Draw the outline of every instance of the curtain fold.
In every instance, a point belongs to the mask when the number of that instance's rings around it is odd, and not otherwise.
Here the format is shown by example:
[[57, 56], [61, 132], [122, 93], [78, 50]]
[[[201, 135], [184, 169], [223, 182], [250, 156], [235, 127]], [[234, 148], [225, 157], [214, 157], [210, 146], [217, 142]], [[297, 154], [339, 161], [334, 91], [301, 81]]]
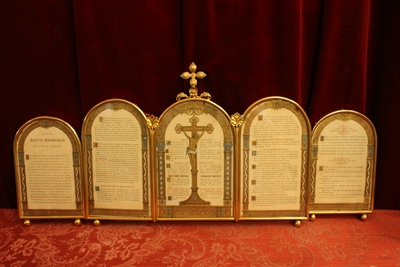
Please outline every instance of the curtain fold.
[[14, 174], [13, 151], [13, 139], [18, 129], [27, 121], [38, 116], [51, 116], [58, 117], [71, 124], [73, 128], [79, 131], [82, 119], [78, 81], [77, 60], [72, 4], [69, 0], [52, 1], [44, 0], [42, 1], [0, 1], [0, 105], [1, 109], [0, 120], [1, 131], [0, 148], [0, 208], [9, 207], [16, 208], [16, 191]]
[[306, 108], [308, 104], [309, 94], [315, 57], [315, 51], [318, 35], [319, 1], [234, 1], [231, 5], [226, 1], [184, 1], [184, 12], [185, 16], [184, 31], [184, 62], [189, 65], [192, 59], [204, 68], [207, 67], [208, 71], [212, 74], [199, 84], [199, 90], [204, 88], [210, 92], [216, 102], [221, 104], [231, 114], [238, 112], [243, 113], [250, 105], [260, 98], [275, 95], [279, 95], [293, 99]]
[[340, 109], [353, 109], [362, 113], [366, 112], [365, 106], [366, 98], [365, 94], [366, 90], [367, 59], [368, 51], [368, 36], [370, 15], [369, 9], [370, 1], [325, 1], [323, 12], [321, 43], [318, 59], [318, 65], [316, 74], [314, 78], [315, 82], [310, 110], [311, 121], [315, 122], [325, 114]]
[[135, 103], [146, 112], [158, 115], [168, 106], [168, 100], [174, 101], [176, 97], [172, 97], [182, 84], [179, 77], [181, 69], [182, 34], [181, 30], [182, 20], [182, 6], [181, 1], [142, 0], [134, 1], [85, 1], [75, 0], [74, 5], [74, 15], [77, 40], [82, 108], [84, 113], [101, 101], [111, 98], [123, 98]]
[[178, 77], [195, 61], [198, 71], [203, 71], [208, 75], [198, 83], [199, 92], [208, 91], [215, 102], [225, 109], [229, 115], [236, 112], [243, 113], [255, 101], [268, 96], [283, 96], [296, 101], [307, 112], [312, 125], [325, 115], [335, 110], [352, 109], [367, 115], [376, 126], [379, 140], [376, 193], [375, 198], [376, 208], [389, 208], [400, 209], [400, 200], [397, 190], [400, 186], [396, 168], [400, 147], [397, 140], [400, 119], [398, 105], [400, 82], [400, 18], [400, 2], [373, 0], [266, 0], [144, 0], [96, 1], [74, 0], [25, 2], [20, 0], [0, 2], [0, 78], [3, 136], [1, 141], [0, 170], [0, 207], [16, 207], [16, 199], [12, 150], [12, 140], [19, 127], [31, 118], [42, 115], [56, 116], [67, 121], [79, 132], [85, 114], [95, 105], [104, 100], [115, 97], [134, 102], [145, 112], [158, 116], [175, 101], [176, 95], [181, 92], [189, 93], [189, 82]]

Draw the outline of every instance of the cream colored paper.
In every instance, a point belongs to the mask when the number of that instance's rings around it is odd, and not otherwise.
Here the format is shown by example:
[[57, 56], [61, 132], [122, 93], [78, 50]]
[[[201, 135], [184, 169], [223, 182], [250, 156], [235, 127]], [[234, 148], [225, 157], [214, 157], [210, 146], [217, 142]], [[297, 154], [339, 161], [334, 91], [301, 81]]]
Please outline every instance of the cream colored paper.
[[93, 165], [94, 207], [108, 209], [116, 208], [121, 209], [143, 209], [142, 197], [143, 193], [141, 171], [142, 167], [141, 162], [141, 136], [139, 123], [133, 115], [127, 111], [123, 109], [116, 110], [106, 109], [97, 116], [93, 122], [92, 129]]
[[365, 187], [368, 140], [367, 135], [363, 127], [358, 123], [352, 120], [343, 121], [336, 120], [326, 125], [320, 134], [318, 141], [318, 160], [316, 168], [315, 203], [362, 203], [364, 200], [364, 193]]
[[[205, 132], [198, 141], [197, 146], [197, 166], [198, 170], [197, 177], [198, 192], [202, 199], [210, 202], [210, 205], [223, 205], [224, 181], [224, 174], [223, 170], [224, 162], [224, 148], [221, 139], [223, 135], [221, 127], [214, 117], [208, 114], [202, 114], [197, 116], [199, 120], [198, 125], [207, 127], [210, 123], [213, 127], [212, 135]], [[177, 134], [174, 128], [179, 124], [183, 126], [190, 125], [190, 115], [182, 114], [172, 119], [168, 126], [165, 137], [166, 143], [166, 168], [165, 172], [166, 176], [166, 194], [167, 196], [166, 205], [179, 205], [179, 202], [183, 201], [189, 198], [191, 191], [192, 180], [190, 159], [187, 152], [189, 144], [189, 140], [183, 133]], [[199, 134], [203, 131], [199, 129]]]
[[256, 116], [252, 122], [250, 130], [249, 150], [249, 210], [298, 210], [300, 206], [301, 159], [301, 140], [302, 134], [300, 122], [296, 116], [290, 111], [286, 109], [265, 109]]
[[56, 210], [65, 209], [76, 209], [75, 195], [72, 145], [68, 137], [63, 131], [55, 127], [44, 128], [40, 127], [34, 129], [30, 132], [25, 140], [24, 147], [24, 157], [26, 177], [26, 188], [28, 204], [28, 209], [52, 209]]

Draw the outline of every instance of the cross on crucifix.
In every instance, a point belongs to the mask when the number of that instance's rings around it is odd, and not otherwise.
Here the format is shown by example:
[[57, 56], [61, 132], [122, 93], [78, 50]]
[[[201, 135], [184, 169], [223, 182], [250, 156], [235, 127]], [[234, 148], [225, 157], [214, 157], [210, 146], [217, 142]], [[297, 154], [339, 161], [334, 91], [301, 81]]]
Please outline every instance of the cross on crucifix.
[[[206, 132], [210, 134], [212, 133], [214, 129], [211, 123], [206, 126], [199, 126], [196, 124], [200, 121], [198, 117], [194, 116], [189, 119], [189, 122], [191, 122], [191, 126], [182, 126], [178, 123], [175, 129], [179, 135], [182, 131], [186, 137], [187, 137], [189, 141], [189, 145], [186, 152], [189, 157], [191, 166], [192, 166], [191, 172], [193, 173], [197, 173], [197, 144], [200, 138], [203, 136], [204, 132]], [[191, 135], [190, 135], [186, 132], [191, 132]]]
[[197, 97], [198, 89], [196, 88], [197, 82], [196, 78], [201, 79], [203, 79], [206, 75], [204, 72], [200, 71], [196, 73], [197, 67], [194, 63], [193, 61], [189, 67], [189, 71], [190, 69], [191, 73], [187, 72], [185, 72], [181, 74], [181, 78], [185, 79], [189, 79], [190, 77], [190, 83], [191, 87], [189, 90], [190, 97]]
[[181, 205], [192, 205], [199, 204], [204, 205], [204, 204], [208, 205], [211, 203], [200, 199], [202, 198], [198, 195], [197, 176], [198, 171], [197, 168], [197, 144], [200, 139], [204, 134], [206, 132], [210, 134], [212, 133], [214, 129], [211, 123], [206, 126], [198, 126], [199, 119], [194, 115], [188, 120], [192, 124], [189, 126], [183, 126], [179, 124], [176, 125], [175, 129], [178, 134], [182, 133], [187, 137], [189, 141], [189, 145], [186, 152], [189, 158], [192, 169], [191, 168], [192, 180], [192, 192], [190, 196], [187, 200], [180, 202]]

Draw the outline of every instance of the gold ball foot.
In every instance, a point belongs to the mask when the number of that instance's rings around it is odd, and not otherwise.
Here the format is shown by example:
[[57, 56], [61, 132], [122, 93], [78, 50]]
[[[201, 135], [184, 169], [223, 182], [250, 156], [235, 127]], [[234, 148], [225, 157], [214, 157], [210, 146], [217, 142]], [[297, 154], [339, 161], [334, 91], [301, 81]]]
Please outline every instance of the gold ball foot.
[[301, 220], [296, 220], [294, 224], [295, 227], [300, 227], [302, 224]]
[[25, 220], [23, 224], [25, 225], [23, 226], [30, 226], [31, 224], [30, 220]]
[[366, 214], [362, 214], [360, 218], [361, 221], [367, 221], [368, 217], [368, 215]]
[[75, 227], [76, 226], [80, 226], [81, 224], [81, 220], [80, 219], [76, 219], [74, 222]]
[[310, 219], [310, 221], [314, 222], [316, 219], [316, 215], [315, 214], [311, 214]]
[[99, 226], [101, 224], [99, 220], [94, 220], [93, 223], [94, 226]]

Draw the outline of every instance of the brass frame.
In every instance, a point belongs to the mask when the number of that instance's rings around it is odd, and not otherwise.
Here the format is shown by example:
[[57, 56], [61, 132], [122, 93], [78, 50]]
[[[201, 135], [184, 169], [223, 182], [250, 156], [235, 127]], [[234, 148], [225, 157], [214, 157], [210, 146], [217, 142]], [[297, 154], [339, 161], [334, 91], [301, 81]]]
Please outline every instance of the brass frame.
[[[356, 111], [350, 110], [340, 110], [328, 114], [319, 120], [314, 127], [312, 133], [311, 144], [312, 148], [310, 170], [310, 214], [315, 218], [314, 214], [329, 214], [340, 213], [344, 214], [349, 213], [373, 213], [375, 183], [376, 165], [377, 147], [377, 134], [373, 123], [364, 115]], [[321, 133], [326, 126], [336, 120], [346, 121], [351, 120], [362, 126], [366, 133], [368, 138], [367, 151], [367, 162], [365, 172], [366, 176], [365, 182], [364, 203], [325, 203], [323, 204], [315, 203], [315, 185], [317, 182], [318, 177], [316, 177], [316, 167], [318, 159], [318, 142]]]
[[[154, 123], [153, 117], [149, 118], [142, 112], [138, 106], [126, 100], [116, 98], [103, 101], [92, 108], [87, 114], [83, 123], [81, 136], [84, 155], [83, 160], [84, 177], [86, 194], [86, 219], [95, 219], [95, 225], [99, 224], [98, 220], [103, 219], [134, 220], [154, 220], [153, 206], [152, 177], [151, 151], [153, 150], [151, 146], [152, 133], [154, 130]], [[121, 109], [127, 110], [136, 119], [140, 126], [139, 132], [141, 135], [142, 153], [141, 157], [142, 163], [142, 171], [141, 169], [143, 197], [142, 195], [143, 209], [121, 209], [117, 207], [113, 208], [96, 208], [95, 204], [93, 182], [92, 145], [92, 130], [93, 122], [102, 111], [109, 110], [117, 111]]]
[[[301, 106], [292, 100], [283, 97], [275, 96], [271, 96], [259, 100], [252, 104], [245, 112], [243, 116], [243, 123], [240, 127], [240, 135], [238, 147], [240, 148], [239, 158], [240, 162], [243, 154], [244, 162], [241, 162], [240, 173], [238, 181], [238, 210], [237, 212], [239, 220], [297, 220], [295, 226], [301, 226], [301, 220], [308, 219], [308, 194], [309, 182], [308, 175], [309, 153], [309, 148], [311, 128], [308, 118]], [[249, 203], [249, 199], [245, 200], [246, 192], [248, 196], [248, 184], [250, 179], [249, 172], [247, 167], [248, 163], [245, 159], [249, 149], [250, 127], [257, 115], [264, 110], [269, 108], [274, 109], [286, 109], [293, 113], [298, 118], [301, 125], [302, 132], [301, 141], [301, 162], [300, 185], [300, 209], [296, 210], [248, 210], [245, 203]], [[243, 203], [239, 203], [243, 199]]]
[[[182, 92], [177, 99], [178, 101], [165, 110], [160, 117], [159, 124], [155, 134], [156, 150], [156, 172], [155, 176], [156, 194], [157, 203], [155, 209], [157, 220], [234, 220], [235, 216], [235, 194], [234, 159], [236, 155], [236, 150], [234, 142], [234, 133], [230, 123], [230, 116], [219, 106], [209, 100], [212, 96], [201, 97], [197, 97], [197, 90], [188, 97], [182, 97]], [[224, 147], [224, 158], [223, 167], [226, 171], [224, 175], [224, 194], [223, 206], [214, 206], [203, 204], [171, 205], [166, 205], [166, 197], [164, 188], [165, 182], [164, 172], [166, 159], [165, 150], [166, 142], [165, 138], [167, 130], [176, 132], [172, 134], [178, 134], [177, 128], [174, 124], [171, 128], [167, 129], [172, 120], [176, 117], [183, 114], [194, 116], [201, 116], [205, 114], [210, 115], [218, 121], [224, 135], [219, 137]], [[203, 125], [208, 123], [202, 121]]]
[[[366, 213], [373, 213], [376, 174], [377, 134], [374, 125], [364, 114], [351, 110], [342, 110], [329, 113], [319, 120], [312, 130], [307, 115], [298, 103], [285, 97], [275, 96], [263, 98], [253, 103], [242, 115], [238, 113], [229, 116], [223, 108], [211, 101], [211, 94], [204, 92], [198, 96], [197, 80], [207, 76], [202, 70], [196, 73], [197, 67], [193, 62], [189, 68], [190, 72], [183, 72], [181, 78], [190, 80], [189, 94], [179, 93], [175, 102], [166, 109], [159, 118], [152, 116], [146, 116], [138, 106], [126, 100], [117, 98], [106, 100], [94, 106], [86, 115], [81, 130], [81, 142], [72, 127], [66, 122], [58, 118], [45, 116], [35, 118], [22, 125], [16, 134], [13, 146], [19, 217], [25, 219], [43, 219], [75, 218], [75, 224], [80, 225], [80, 218], [93, 219], [95, 225], [100, 225], [99, 219], [151, 221], [232, 220], [238, 221], [249, 220], [297, 220], [295, 226], [301, 226], [301, 220], [308, 219], [315, 220], [315, 214], [348, 213], [363, 213], [362, 220], [366, 220]], [[249, 189], [253, 174], [249, 167], [251, 133], [250, 128], [260, 113], [269, 109], [285, 109], [295, 115], [301, 127], [301, 134], [296, 141], [296, 150], [299, 143], [300, 154], [296, 154], [299, 187], [296, 188], [296, 206], [300, 209], [267, 209], [263, 206], [253, 210], [249, 209], [250, 198]], [[129, 112], [139, 125], [141, 152], [140, 159], [135, 163], [142, 165], [140, 170], [143, 209], [122, 208], [113, 203], [113, 208], [96, 208], [93, 176], [94, 174], [92, 132], [93, 124], [100, 114], [106, 110], [117, 111], [122, 109]], [[356, 122], [364, 129], [368, 139], [365, 175], [364, 202], [358, 203], [315, 203], [316, 194], [318, 151], [318, 141], [322, 132], [327, 125], [336, 120]], [[74, 178], [76, 209], [29, 209], [28, 200], [27, 175], [25, 165], [25, 141], [29, 134], [38, 127], [46, 128], [57, 127], [67, 136], [72, 148], [73, 172]], [[216, 199], [222, 193], [217, 205], [212, 205], [198, 193], [197, 142], [204, 134], [212, 135], [222, 152], [215, 161], [222, 179], [220, 185], [208, 188], [219, 190]], [[181, 134], [182, 132], [190, 143], [185, 153], [189, 160], [180, 162], [185, 170], [167, 171], [169, 155], [167, 138]], [[190, 196], [176, 205], [170, 205], [166, 192], [167, 174], [186, 174], [185, 182], [192, 183]], [[185, 125], [170, 123], [180, 121], [179, 115], [185, 120]], [[267, 127], [262, 126], [261, 130], [267, 132]], [[24, 223], [29, 226], [29, 220]]]
[[[79, 218], [84, 218], [84, 208], [81, 169], [81, 143], [74, 129], [66, 122], [58, 118], [46, 116], [41, 116], [30, 120], [21, 126], [17, 132], [15, 137], [13, 146], [15, 174], [17, 193], [17, 200], [19, 215], [20, 218], [29, 219], [56, 219], [65, 218], [63, 219], [73, 218], [77, 219], [76, 224], [80, 224]], [[74, 177], [70, 177], [74, 180], [75, 190], [75, 195], [76, 209], [30, 209], [28, 204], [27, 179], [30, 179], [26, 172], [25, 165], [25, 152], [24, 147], [27, 136], [34, 130], [40, 127], [46, 129], [53, 127], [55, 127], [62, 131], [68, 138], [71, 143], [72, 151], [73, 171]], [[30, 224], [29, 220], [27, 220], [26, 225]]]

